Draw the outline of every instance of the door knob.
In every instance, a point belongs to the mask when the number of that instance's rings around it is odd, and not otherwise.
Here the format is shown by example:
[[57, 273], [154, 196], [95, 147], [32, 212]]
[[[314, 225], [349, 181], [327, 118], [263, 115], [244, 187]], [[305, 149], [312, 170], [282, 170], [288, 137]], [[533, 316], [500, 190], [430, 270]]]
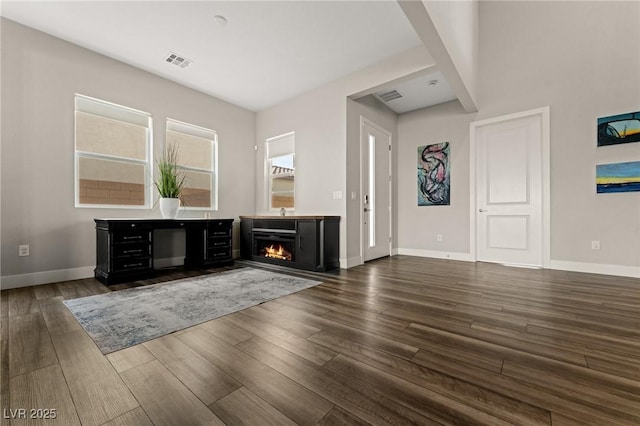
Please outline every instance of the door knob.
[[370, 209], [365, 207], [364, 210], [364, 212], [368, 212], [372, 210]]
[[488, 212], [488, 210], [482, 209], [480, 208], [478, 211], [482, 213], [483, 212]]

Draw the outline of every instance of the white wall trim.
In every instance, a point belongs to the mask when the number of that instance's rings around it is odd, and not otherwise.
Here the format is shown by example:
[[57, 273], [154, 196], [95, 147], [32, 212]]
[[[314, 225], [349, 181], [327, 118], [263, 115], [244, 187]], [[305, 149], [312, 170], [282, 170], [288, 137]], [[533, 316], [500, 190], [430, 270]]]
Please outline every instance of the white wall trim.
[[598, 274], [629, 277], [636, 278], [640, 278], [640, 266], [627, 266], [623, 265], [601, 264], [580, 262], [553, 260], [550, 263], [549, 269]]
[[[89, 278], [94, 277], [94, 266], [47, 271], [1, 277], [0, 289], [4, 290], [65, 281]], [[556, 260], [552, 260], [548, 268], [549, 269], [627, 277], [640, 278], [640, 267], [620, 265], [602, 264]], [[405, 255], [421, 257], [474, 262], [469, 253], [450, 252], [416, 249], [398, 248], [392, 250], [392, 255]], [[362, 259], [356, 256], [348, 259], [340, 258], [340, 268], [346, 269], [363, 264]], [[234, 259], [236, 254], [239, 250], [234, 250]], [[183, 258], [167, 258], [170, 259], [179, 259], [183, 260]]]
[[391, 252], [391, 256], [395, 256], [399, 254], [398, 250], [400, 249], [396, 248], [392, 248]]
[[[95, 266], [88, 266], [84, 267], [46, 271], [0, 277], [0, 289], [4, 290], [66, 281], [89, 278], [94, 277], [94, 272]], [[184, 264], [184, 256], [178, 257], [154, 259], [154, 267], [158, 269], [175, 266], [179, 266]], [[234, 260], [240, 257], [240, 250], [235, 248], [232, 252]]]
[[470, 256], [473, 261], [477, 261], [477, 243], [476, 214], [477, 210], [476, 199], [476, 133], [478, 128], [486, 125], [533, 116], [541, 116], [542, 158], [542, 212], [543, 218], [542, 253], [542, 268], [551, 268], [551, 210], [550, 155], [550, 106], [540, 108], [472, 122], [470, 126], [470, 163], [469, 167], [470, 219]]
[[[635, 278], [640, 278], [640, 266], [631, 266], [568, 261], [556, 260], [551, 260], [546, 268], [548, 269], [586, 273]], [[399, 248], [394, 250], [395, 254], [430, 258], [476, 262], [469, 253], [450, 252], [415, 249]]]
[[46, 271], [15, 275], [5, 276], [1, 278], [0, 286], [2, 290], [8, 289], [25, 287], [50, 283], [89, 278], [93, 277], [95, 266], [57, 270]]
[[347, 269], [356, 266], [361, 265], [364, 263], [362, 257], [360, 256], [354, 256], [356, 257], [346, 258], [340, 258], [340, 268], [343, 269]]
[[451, 260], [468, 261], [473, 262], [476, 260], [472, 258], [470, 253], [450, 252], [419, 249], [401, 248], [397, 248], [397, 254], [401, 255], [405, 255], [421, 257], [443, 259]]

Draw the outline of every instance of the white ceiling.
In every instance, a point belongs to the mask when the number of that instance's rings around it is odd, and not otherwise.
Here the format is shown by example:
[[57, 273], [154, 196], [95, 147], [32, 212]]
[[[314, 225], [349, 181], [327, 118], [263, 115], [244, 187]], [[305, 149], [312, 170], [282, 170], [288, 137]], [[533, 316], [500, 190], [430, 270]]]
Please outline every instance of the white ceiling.
[[[256, 111], [261, 110], [413, 47], [422, 44], [396, 1], [171, 1], [6, 1], [2, 2], [1, 14], [5, 17], [232, 103]], [[168, 63], [164, 60], [172, 51], [194, 62], [184, 69]], [[223, 15], [229, 22], [225, 25], [217, 25], [214, 20], [215, 15]]]
[[[379, 90], [373, 94], [395, 112], [399, 114], [435, 105], [453, 100], [457, 98], [449, 84], [441, 72], [436, 71], [405, 81], [396, 82], [390, 86], [385, 84], [385, 90]], [[380, 96], [392, 90], [396, 91], [403, 97], [385, 102]]]

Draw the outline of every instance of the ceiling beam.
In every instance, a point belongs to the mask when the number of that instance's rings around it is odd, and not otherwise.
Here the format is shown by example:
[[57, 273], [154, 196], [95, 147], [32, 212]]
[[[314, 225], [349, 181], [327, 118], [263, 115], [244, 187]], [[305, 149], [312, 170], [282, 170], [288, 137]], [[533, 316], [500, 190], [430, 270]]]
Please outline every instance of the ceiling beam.
[[428, 10], [424, 2], [419, 0], [396, 0], [409, 20], [414, 29], [433, 58], [437, 67], [444, 75], [466, 112], [477, 112], [478, 108], [474, 93], [472, 93], [471, 82], [465, 82], [451, 55]]

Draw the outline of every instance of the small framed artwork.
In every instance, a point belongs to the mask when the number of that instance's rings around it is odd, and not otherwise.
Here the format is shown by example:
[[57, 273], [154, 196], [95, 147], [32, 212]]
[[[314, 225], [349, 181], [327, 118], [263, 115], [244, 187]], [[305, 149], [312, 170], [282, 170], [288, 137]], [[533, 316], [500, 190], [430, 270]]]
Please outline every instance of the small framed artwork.
[[640, 111], [598, 118], [597, 135], [597, 146], [604, 146], [636, 142], [640, 142]]
[[596, 181], [597, 193], [633, 192], [640, 191], [640, 161], [626, 162], [596, 165]]
[[445, 205], [450, 205], [450, 172], [449, 151], [450, 153], [449, 141], [437, 144], [419, 146], [417, 150], [418, 159], [417, 164], [418, 206]]

